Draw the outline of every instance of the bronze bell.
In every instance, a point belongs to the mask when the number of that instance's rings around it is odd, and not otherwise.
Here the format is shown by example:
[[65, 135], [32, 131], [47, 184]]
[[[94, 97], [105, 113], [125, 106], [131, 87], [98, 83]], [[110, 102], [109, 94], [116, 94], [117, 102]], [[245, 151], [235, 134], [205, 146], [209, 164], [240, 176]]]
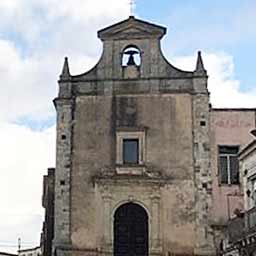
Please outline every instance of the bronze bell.
[[128, 66], [135, 65], [136, 65], [134, 58], [135, 53], [136, 54], [139, 54], [139, 52], [132, 50], [128, 50], [130, 51], [126, 51], [125, 54], [129, 55], [129, 58], [127, 64]]

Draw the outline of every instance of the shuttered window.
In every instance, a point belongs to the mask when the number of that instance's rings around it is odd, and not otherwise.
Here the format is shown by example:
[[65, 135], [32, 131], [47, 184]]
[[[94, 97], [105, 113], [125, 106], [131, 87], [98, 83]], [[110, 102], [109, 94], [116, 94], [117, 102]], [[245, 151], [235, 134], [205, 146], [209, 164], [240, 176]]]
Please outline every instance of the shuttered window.
[[220, 146], [218, 147], [219, 159], [219, 171], [220, 183], [223, 184], [238, 184], [239, 182], [239, 167], [237, 155], [239, 150], [239, 146]]

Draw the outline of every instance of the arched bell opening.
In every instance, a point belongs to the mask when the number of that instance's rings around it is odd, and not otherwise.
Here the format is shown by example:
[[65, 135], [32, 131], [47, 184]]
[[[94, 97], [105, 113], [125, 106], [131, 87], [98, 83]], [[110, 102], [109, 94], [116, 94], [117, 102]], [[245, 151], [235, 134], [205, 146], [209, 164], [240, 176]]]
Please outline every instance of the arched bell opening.
[[149, 245], [148, 238], [149, 237], [148, 232], [148, 215], [145, 209], [139, 205], [134, 203], [126, 203], [117, 208], [114, 215], [114, 256], [148, 256], [148, 249]]
[[133, 45], [130, 45], [126, 47], [122, 53], [122, 65], [123, 67], [130, 66], [135, 66], [139, 67], [141, 64], [141, 52], [137, 46]]

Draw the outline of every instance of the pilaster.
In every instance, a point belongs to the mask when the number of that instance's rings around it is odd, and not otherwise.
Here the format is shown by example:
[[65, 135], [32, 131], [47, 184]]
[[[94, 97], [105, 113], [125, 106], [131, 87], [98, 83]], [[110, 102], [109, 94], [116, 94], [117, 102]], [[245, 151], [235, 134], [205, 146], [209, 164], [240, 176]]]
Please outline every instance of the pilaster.
[[55, 189], [55, 230], [53, 244], [53, 251], [58, 255], [67, 255], [71, 246], [70, 237], [70, 198], [71, 176], [71, 170], [72, 162], [71, 160], [72, 154], [72, 100], [65, 98], [56, 98], [54, 102], [57, 112], [57, 132], [56, 155], [56, 166]]
[[152, 241], [151, 248], [152, 252], [159, 252], [161, 247], [160, 231], [160, 195], [156, 194], [151, 196], [151, 208], [152, 212], [151, 235], [151, 243]]
[[195, 92], [192, 97], [193, 103], [193, 141], [194, 163], [195, 194], [195, 204], [196, 218], [195, 222], [196, 240], [196, 247], [194, 251], [195, 255], [215, 255], [215, 252], [213, 240], [213, 232], [210, 225], [212, 204], [212, 182], [210, 160], [210, 136], [209, 132], [210, 128], [209, 95], [207, 89], [207, 77], [194, 78], [194, 88]]

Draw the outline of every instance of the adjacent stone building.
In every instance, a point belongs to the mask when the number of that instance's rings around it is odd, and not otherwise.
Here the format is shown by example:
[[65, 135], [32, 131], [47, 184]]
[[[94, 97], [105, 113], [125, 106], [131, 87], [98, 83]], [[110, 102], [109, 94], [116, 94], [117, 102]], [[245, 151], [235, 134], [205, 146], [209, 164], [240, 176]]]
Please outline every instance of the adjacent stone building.
[[45, 210], [45, 214], [42, 233], [41, 239], [41, 243], [42, 255], [45, 256], [51, 256], [52, 252], [52, 242], [54, 235], [54, 201], [55, 179], [55, 169], [53, 168], [49, 168], [48, 171], [47, 176], [46, 174], [43, 178], [43, 187], [42, 206], [43, 206]]
[[97, 32], [103, 44], [103, 52], [99, 62], [93, 69], [80, 75], [71, 76], [69, 70], [67, 58], [59, 81], [59, 95], [54, 101], [57, 113], [57, 157], [55, 179], [55, 217], [53, 251], [55, 255], [202, 255], [214, 255], [215, 251], [210, 216], [212, 208], [212, 183], [210, 145], [210, 115], [209, 94], [207, 88], [207, 75], [199, 52], [195, 70], [191, 72], [183, 71], [171, 65], [163, 56], [159, 42], [166, 32], [166, 28], [131, 17], [126, 20]]

